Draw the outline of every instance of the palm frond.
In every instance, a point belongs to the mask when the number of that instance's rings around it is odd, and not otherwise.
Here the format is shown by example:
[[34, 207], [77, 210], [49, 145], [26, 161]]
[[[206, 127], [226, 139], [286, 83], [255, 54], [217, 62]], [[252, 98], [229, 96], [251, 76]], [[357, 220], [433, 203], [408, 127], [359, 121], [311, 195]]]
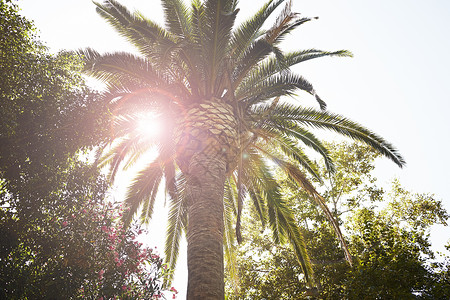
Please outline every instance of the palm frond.
[[192, 26], [189, 12], [183, 1], [177, 0], [162, 0], [161, 2], [164, 9], [165, 15], [166, 26], [170, 32], [178, 37], [190, 40], [192, 32]]
[[292, 211], [283, 199], [280, 191], [280, 187], [276, 182], [274, 178], [270, 178], [268, 184], [272, 187], [268, 192], [267, 201], [269, 220], [269, 224], [272, 230], [274, 241], [282, 244], [289, 241], [294, 249], [298, 261], [303, 270], [306, 279], [309, 283], [313, 283], [313, 272], [311, 264], [304, 240], [296, 221]]
[[[248, 165], [253, 161], [253, 166], [247, 165], [245, 178], [245, 183], [250, 196], [254, 203], [256, 208], [260, 212], [262, 221], [267, 217], [274, 241], [278, 243], [282, 243], [289, 241], [295, 252], [300, 265], [305, 273], [305, 277], [311, 284], [313, 280], [313, 274], [311, 265], [303, 237], [297, 225], [292, 212], [284, 200], [279, 186], [266, 162], [260, 155], [255, 152], [250, 152], [253, 154], [248, 157]], [[263, 207], [268, 210], [263, 212]]]
[[[213, 96], [214, 89], [217, 82], [218, 73], [222, 65], [227, 54], [228, 43], [238, 10], [235, 9], [235, 2], [230, 0], [206, 0], [204, 3], [204, 12], [201, 16], [201, 21], [204, 21], [201, 25], [202, 50], [204, 61], [208, 67], [205, 70], [207, 71], [206, 84], [206, 97], [210, 97]], [[221, 94], [214, 96], [220, 97]]]
[[234, 236], [233, 231], [233, 224], [234, 219], [233, 217], [236, 213], [235, 203], [236, 201], [236, 186], [231, 182], [233, 181], [228, 180], [225, 185], [224, 200], [224, 256], [226, 264], [229, 278], [230, 277], [233, 288], [237, 288], [239, 279], [238, 274], [236, 258], [236, 249]]
[[267, 32], [264, 37], [270, 44], [274, 44], [278, 43], [282, 40], [283, 36], [290, 32], [297, 27], [302, 24], [311, 20], [310, 18], [300, 18], [298, 13], [293, 13], [291, 9], [292, 5], [292, 0], [288, 0], [285, 7], [277, 18], [274, 24]]
[[153, 67], [147, 59], [125, 52], [121, 52], [101, 54], [94, 50], [89, 48], [78, 51], [78, 54], [83, 57], [83, 58], [86, 63], [84, 70], [86, 74], [104, 82], [111, 82], [116, 83], [124, 80], [138, 82], [142, 87], [142, 84], [153, 86], [166, 86], [170, 84], [171, 79], [163, 75]]
[[162, 72], [153, 66], [148, 59], [131, 54], [123, 52], [101, 54], [91, 48], [82, 49], [77, 52], [84, 60], [86, 64], [84, 70], [85, 73], [99, 80], [107, 83], [110, 94], [114, 94], [114, 91], [121, 91], [125, 93], [132, 90], [142, 90], [145, 88], [155, 91], [170, 91], [174, 94], [186, 97], [190, 95], [190, 93], [182, 79], [176, 76], [172, 76], [172, 72]]
[[[177, 261], [182, 233], [186, 231], [187, 225], [187, 205], [185, 195], [186, 178], [181, 174], [179, 174], [174, 182], [175, 190], [173, 194], [175, 197], [170, 197], [170, 208], [168, 218], [168, 224], [166, 236], [165, 249], [165, 261], [171, 269], [175, 269]], [[172, 277], [167, 281], [171, 282], [173, 278]]]
[[253, 149], [249, 148], [243, 153], [244, 157], [243, 161], [244, 165], [243, 171], [241, 175], [243, 176], [242, 182], [245, 186], [245, 190], [248, 194], [257, 213], [260, 219], [263, 229], [266, 225], [267, 219], [267, 213], [265, 199], [265, 192], [266, 182], [264, 181], [264, 177], [268, 171], [263, 157]]
[[[265, 58], [271, 53], [274, 53], [279, 65], [285, 67], [282, 51], [276, 47], [274, 42], [286, 31], [291, 30], [289, 29], [299, 22], [295, 21], [292, 25], [291, 20], [295, 16], [286, 9], [290, 6], [290, 1], [281, 15], [277, 20], [276, 24], [262, 37], [258, 39], [252, 39], [251, 41], [243, 50], [235, 60], [235, 69], [233, 73], [233, 89], [237, 88], [250, 70], [254, 68]], [[259, 23], [267, 18], [266, 17], [274, 10], [270, 10], [265, 13], [258, 14], [257, 22], [250, 24], [258, 28], [263, 24]], [[270, 7], [273, 9], [281, 3], [281, 1], [275, 3], [275, 5]]]
[[126, 209], [127, 209], [123, 216], [124, 223], [127, 227], [129, 225], [133, 217], [138, 212], [138, 208], [142, 207], [141, 218], [142, 223], [146, 223], [151, 219], [155, 200], [163, 174], [160, 163], [157, 159], [147, 165], [143, 170], [139, 171], [137, 175], [133, 180], [127, 191], [124, 201]]
[[[267, 159], [275, 161], [280, 159], [283, 160], [288, 157], [294, 161], [303, 168], [315, 178], [320, 182], [322, 182], [322, 178], [319, 176], [317, 165], [309, 159], [309, 158], [301, 149], [297, 147], [296, 142], [295, 142], [284, 136], [277, 133], [274, 137], [267, 142], [255, 145], [264, 155]], [[280, 149], [284, 155], [281, 155], [277, 153], [276, 149]]]
[[349, 252], [347, 245], [340, 229], [339, 225], [329, 210], [324, 200], [320, 195], [315, 189], [314, 187], [302, 172], [294, 165], [288, 162], [282, 161], [280, 160], [275, 162], [279, 165], [282, 170], [286, 172], [291, 181], [299, 185], [309, 193], [325, 214], [328, 220], [332, 225], [343, 250], [346, 258], [350, 265], [352, 264], [352, 259]]
[[285, 61], [289, 66], [293, 66], [299, 63], [318, 58], [331, 56], [344, 57], [353, 57], [353, 55], [350, 51], [346, 50], [331, 51], [326, 51], [315, 49], [309, 49], [305, 50], [297, 51], [286, 53], [284, 55]]
[[305, 108], [293, 106], [293, 105], [286, 104], [284, 105], [279, 105], [268, 118], [292, 120], [297, 122], [302, 125], [308, 126], [313, 128], [330, 130], [352, 139], [360, 141], [370, 146], [375, 150], [393, 161], [400, 167], [404, 166], [405, 162], [402, 156], [399, 154], [397, 149], [378, 135], [366, 128], [340, 115], [324, 111], [318, 111], [311, 108]]
[[232, 74], [232, 79], [233, 83], [232, 88], [235, 89], [240, 85], [243, 79], [247, 76], [248, 72], [260, 63], [260, 62], [271, 54], [273, 50], [273, 46], [264, 39], [258, 39], [249, 46], [244, 53], [241, 58], [235, 63], [235, 67]]
[[264, 201], [267, 208], [267, 216], [268, 224], [272, 232], [273, 240], [277, 243], [284, 243], [286, 240], [286, 232], [285, 228], [279, 218], [278, 211], [274, 205], [273, 201], [281, 200], [281, 196], [280, 187], [276, 181], [266, 162], [262, 160], [259, 161], [258, 172], [263, 173], [263, 176], [258, 178], [257, 185], [254, 185], [257, 189]]
[[328, 52], [314, 49], [308, 49], [310, 50], [297, 51], [283, 54], [283, 61], [281, 65], [280, 60], [274, 56], [270, 56], [253, 68], [236, 89], [245, 89], [245, 87], [253, 87], [266, 79], [291, 67], [297, 64], [311, 59], [329, 56], [347, 57], [353, 55], [351, 53], [345, 50], [341, 50], [332, 52]]
[[[302, 160], [307, 161], [306, 156], [302, 154], [299, 156], [304, 159], [298, 160], [294, 154], [303, 152], [295, 146], [300, 140], [305, 146], [309, 147], [321, 155], [324, 160], [326, 167], [329, 172], [334, 172], [334, 164], [329, 156], [329, 152], [325, 145], [310, 132], [296, 123], [292, 121], [279, 118], [267, 118], [269, 110], [271, 113], [276, 106], [271, 104], [272, 105], [261, 105], [253, 108], [250, 114], [254, 116], [251, 118], [261, 123], [258, 127], [268, 132], [274, 133], [277, 132], [273, 137], [274, 140], [279, 139], [283, 150], [286, 154], [301, 164], [302, 164]], [[295, 142], [288, 139], [288, 137], [295, 139]], [[317, 176], [312, 173], [316, 178], [320, 180]], [[290, 151], [285, 151], [285, 150], [293, 149]], [[289, 155], [291, 151], [293, 155]]]
[[121, 164], [129, 153], [128, 152], [132, 146], [137, 140], [127, 137], [116, 143], [107, 153], [103, 154], [98, 167], [102, 167], [108, 165], [110, 166], [109, 178], [110, 182], [113, 182]]
[[204, 8], [200, 0], [193, 0], [191, 9], [192, 13], [192, 24], [193, 28], [192, 33], [193, 39], [194, 41], [191, 48], [189, 52], [189, 57], [191, 61], [191, 66], [196, 66], [191, 70], [194, 80], [190, 83], [194, 85], [192, 88], [193, 90], [193, 94], [198, 96], [206, 94], [206, 87], [207, 69], [208, 67], [203, 58], [204, 58], [203, 50], [204, 44], [203, 40], [204, 36], [202, 29], [203, 20]]
[[113, 0], [107, 0], [102, 4], [94, 2], [97, 6], [96, 12], [114, 27], [113, 28], [135, 46], [136, 46], [141, 53], [149, 57], [153, 55], [154, 46], [166, 49], [173, 49], [176, 45], [176, 39], [168, 32], [166, 30], [150, 20], [146, 19], [142, 14], [138, 13], [133, 14], [124, 6]]
[[284, 0], [276, 0], [275, 2], [271, 0], [264, 5], [255, 15], [247, 20], [234, 30], [231, 37], [230, 46], [230, 56], [235, 60], [239, 60], [244, 53], [247, 52], [248, 47], [260, 36], [262, 35], [261, 29], [264, 24], [268, 18], [273, 12]]
[[297, 225], [297, 223], [291, 211], [287, 211], [285, 217], [287, 225], [290, 244], [293, 248], [297, 259], [301, 266], [305, 276], [305, 280], [309, 283], [310, 286], [314, 286], [314, 273], [312, 268], [312, 264], [310, 260], [305, 241], [300, 229]]
[[255, 80], [251, 80], [244, 85], [241, 85], [236, 91], [236, 97], [239, 101], [243, 101], [249, 106], [253, 105], [272, 98], [282, 96], [294, 96], [296, 90], [302, 90], [314, 96], [323, 111], [326, 107], [326, 103], [318, 96], [311, 83], [309, 83], [306, 79], [299, 75], [290, 72], [288, 73], [278, 73], [263, 80], [253, 85], [248, 85]]

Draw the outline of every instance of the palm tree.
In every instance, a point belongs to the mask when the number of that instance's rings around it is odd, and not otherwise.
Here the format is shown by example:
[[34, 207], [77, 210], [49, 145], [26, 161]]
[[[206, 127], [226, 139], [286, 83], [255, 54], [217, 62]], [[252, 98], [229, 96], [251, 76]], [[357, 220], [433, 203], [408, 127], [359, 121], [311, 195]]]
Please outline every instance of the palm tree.
[[[315, 179], [320, 180], [315, 163], [304, 153], [305, 147], [314, 150], [324, 159], [329, 170], [334, 171], [326, 147], [309, 129], [326, 129], [368, 144], [401, 167], [405, 161], [390, 144], [371, 131], [341, 116], [325, 111], [325, 104], [308, 81], [291, 71], [291, 67], [303, 61], [326, 56], [351, 56], [347, 50], [330, 52], [313, 49], [284, 53], [279, 46], [288, 33], [310, 20], [292, 12], [290, 1], [281, 11], [273, 26], [266, 30], [262, 28], [269, 17], [284, 0], [270, 0], [252, 17], [237, 27], [235, 21], [238, 12], [236, 0], [193, 0], [189, 8], [182, 0], [161, 0], [165, 15], [165, 27], [159, 26], [138, 12], [131, 13], [115, 0], [96, 3], [98, 13], [137, 48], [140, 55], [119, 52], [102, 54], [91, 49], [79, 50], [86, 62], [86, 73], [105, 82], [108, 86], [104, 96], [110, 100], [113, 119], [111, 140], [102, 161], [111, 165], [111, 179], [121, 167], [133, 164], [151, 147], [156, 147], [158, 155], [142, 169], [129, 187], [125, 202], [128, 211], [123, 218], [129, 223], [138, 212], [143, 223], [151, 218], [158, 188], [163, 183], [170, 203], [169, 222], [166, 246], [166, 260], [173, 267], [176, 262], [181, 233], [186, 232], [188, 247], [188, 299], [224, 299], [224, 257], [232, 265], [232, 252], [236, 237], [240, 241], [240, 216], [244, 197], [254, 205], [264, 226], [268, 224], [276, 242], [290, 242], [304, 271], [306, 278], [312, 283], [312, 270], [299, 227], [288, 205], [281, 195], [280, 186], [274, 174], [274, 169], [280, 169], [291, 180], [308, 191], [331, 220], [345, 252], [346, 247], [338, 226], [306, 175], [311, 174]], [[158, 137], [146, 135], [135, 129], [139, 118], [143, 111], [151, 111], [154, 118], [160, 118], [164, 123], [164, 134]], [[305, 108], [280, 97], [293, 95], [299, 90], [314, 96], [322, 109]]]

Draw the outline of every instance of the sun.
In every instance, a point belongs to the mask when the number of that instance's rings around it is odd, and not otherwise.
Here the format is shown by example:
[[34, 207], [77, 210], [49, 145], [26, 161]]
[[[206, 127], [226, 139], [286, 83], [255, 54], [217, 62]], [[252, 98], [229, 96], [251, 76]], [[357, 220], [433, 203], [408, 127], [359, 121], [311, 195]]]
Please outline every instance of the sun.
[[147, 138], [154, 139], [160, 136], [163, 130], [163, 127], [162, 122], [160, 116], [155, 112], [151, 111], [149, 112], [142, 113], [138, 115], [137, 126], [136, 130], [137, 129], [140, 134]]

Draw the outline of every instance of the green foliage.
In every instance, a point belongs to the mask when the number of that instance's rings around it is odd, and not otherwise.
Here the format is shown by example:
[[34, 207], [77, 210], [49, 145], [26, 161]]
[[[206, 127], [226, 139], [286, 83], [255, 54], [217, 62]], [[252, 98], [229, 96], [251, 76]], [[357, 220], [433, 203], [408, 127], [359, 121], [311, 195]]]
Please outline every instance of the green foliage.
[[[21, 56], [23, 55], [37, 46], [34, 42], [33, 26], [31, 22], [18, 14], [18, 7], [10, 0], [0, 0], [0, 67], [12, 70], [15, 64], [13, 60], [11, 60], [11, 56]], [[12, 74], [8, 73], [3, 73], [0, 79], [0, 83], [3, 88], [5, 86], [5, 82], [10, 81]]]
[[398, 180], [393, 180], [392, 187], [389, 196], [391, 200], [386, 210], [385, 210], [389, 217], [393, 218], [408, 225], [408, 226], [417, 230], [424, 230], [434, 224], [442, 224], [447, 225], [447, 221], [450, 217], [443, 207], [442, 202], [435, 200], [433, 195], [424, 193], [420, 194], [411, 194], [411, 192], [405, 190], [400, 184]]
[[337, 166], [336, 171], [331, 174], [326, 169], [322, 169], [321, 175], [326, 180], [322, 190], [324, 195], [336, 216], [338, 216], [357, 207], [364, 201], [374, 203], [381, 201], [383, 194], [383, 189], [375, 185], [376, 180], [371, 173], [375, 169], [374, 160], [381, 155], [370, 147], [354, 143], [343, 143], [339, 144], [327, 144], [330, 149], [334, 149], [330, 155], [331, 159]]
[[350, 299], [372, 298], [415, 299], [413, 292], [419, 292], [424, 288], [427, 271], [424, 261], [430, 256], [423, 256], [429, 251], [426, 239], [420, 232], [409, 231], [395, 225], [390, 218], [386, 218], [370, 209], [363, 208], [354, 212], [353, 219], [349, 224], [353, 252], [357, 253], [358, 259], [349, 274], [346, 293]]
[[[124, 230], [121, 220], [122, 211], [118, 205], [113, 203], [103, 204], [107, 185], [91, 166], [75, 163], [71, 169], [64, 171], [65, 183], [57, 188], [47, 197], [39, 209], [25, 215], [16, 209], [16, 201], [11, 201], [12, 195], [3, 193], [3, 198], [8, 205], [0, 209], [0, 233], [2, 237], [0, 252], [0, 299], [97, 299], [103, 296], [109, 299], [115, 296], [121, 299], [149, 298], [160, 293], [166, 271], [161, 258], [149, 248], [144, 247], [136, 240], [142, 231], [137, 225]], [[25, 197], [17, 201], [27, 201]]]
[[314, 270], [317, 289], [309, 288], [303, 278], [302, 270], [296, 267], [294, 255], [284, 247], [273, 244], [268, 238], [266, 233], [260, 233], [254, 225], [255, 212], [249, 212], [245, 226], [250, 229], [246, 236], [246, 243], [237, 250], [237, 255], [240, 289], [234, 291], [230, 281], [228, 285], [228, 299], [301, 299], [305, 298], [324, 299], [446, 299], [450, 294], [450, 283], [448, 279], [449, 261], [448, 256], [435, 262], [435, 253], [430, 249], [429, 234], [430, 227], [435, 224], [446, 224], [449, 216], [439, 201], [429, 194], [415, 194], [405, 190], [396, 179], [386, 194], [377, 184], [372, 172], [378, 155], [369, 148], [356, 144], [342, 143], [329, 145], [333, 151], [329, 154], [336, 166], [336, 172], [332, 174], [328, 173], [325, 166], [321, 165], [321, 171], [326, 180], [321, 188], [329, 205], [333, 208], [333, 213], [340, 223], [345, 225], [345, 236], [354, 262], [353, 266], [347, 265], [330, 226], [309, 199], [307, 194], [296, 190], [287, 180], [284, 194], [291, 199], [290, 203], [299, 223], [303, 224], [303, 233]]
[[303, 277], [298, 277], [298, 275], [303, 273], [291, 248], [287, 245], [276, 244], [272, 242], [270, 231], [260, 232], [260, 224], [258, 224], [258, 220], [254, 218], [246, 212], [243, 220], [246, 230], [244, 237], [246, 242], [239, 246], [236, 252], [236, 260], [238, 280], [238, 284], [231, 282], [232, 278], [228, 277], [227, 284], [228, 294], [227, 299], [295, 299], [303, 295], [306, 290], [305, 282]]
[[42, 190], [46, 184], [46, 178], [51, 177], [53, 168], [66, 165], [68, 158], [81, 148], [98, 144], [105, 134], [108, 128], [102, 116], [106, 117], [106, 108], [97, 95], [86, 87], [80, 74], [82, 64], [79, 59], [67, 53], [49, 54], [43, 46], [34, 37], [32, 24], [17, 13], [17, 7], [12, 4], [2, 1], [0, 27], [1, 33], [0, 71], [2, 75], [0, 81], [0, 150], [0, 174], [6, 181], [6, 185], [11, 192], [20, 193], [19, 186], [25, 183], [35, 185], [35, 194], [47, 192]]
[[108, 127], [104, 121], [107, 114], [106, 107], [96, 94], [85, 86], [79, 71], [82, 65], [79, 59], [67, 53], [52, 55], [34, 38], [32, 23], [19, 15], [17, 7], [10, 1], [0, 0], [0, 74], [0, 195], [0, 299], [146, 299], [160, 295], [163, 289], [163, 279], [170, 273], [157, 254], [137, 241], [141, 230], [137, 225], [126, 229], [121, 222], [122, 211], [119, 205], [105, 200], [108, 185], [95, 167], [80, 161], [80, 152], [101, 142]]

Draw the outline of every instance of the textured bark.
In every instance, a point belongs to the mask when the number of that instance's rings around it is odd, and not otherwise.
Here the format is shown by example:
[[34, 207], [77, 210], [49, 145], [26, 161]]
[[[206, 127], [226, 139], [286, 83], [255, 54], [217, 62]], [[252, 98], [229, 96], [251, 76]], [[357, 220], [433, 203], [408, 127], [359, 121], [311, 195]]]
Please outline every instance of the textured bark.
[[224, 184], [226, 176], [226, 163], [221, 156], [212, 156], [202, 152], [192, 156], [189, 166], [189, 170], [187, 190], [188, 204], [188, 222], [187, 235], [188, 247], [187, 251], [188, 275], [188, 281], [187, 300], [213, 299], [224, 300], [224, 272], [223, 249], [223, 233], [224, 229], [223, 212], [223, 202]]
[[233, 112], [233, 107], [219, 99], [213, 99], [197, 103], [185, 111], [183, 115], [177, 121], [177, 128], [174, 139], [176, 144], [177, 156], [177, 164], [184, 173], [189, 173], [188, 169], [192, 155], [205, 151], [206, 155], [214, 157], [219, 156], [228, 163], [234, 161], [237, 155], [238, 142], [237, 129], [237, 122]]

